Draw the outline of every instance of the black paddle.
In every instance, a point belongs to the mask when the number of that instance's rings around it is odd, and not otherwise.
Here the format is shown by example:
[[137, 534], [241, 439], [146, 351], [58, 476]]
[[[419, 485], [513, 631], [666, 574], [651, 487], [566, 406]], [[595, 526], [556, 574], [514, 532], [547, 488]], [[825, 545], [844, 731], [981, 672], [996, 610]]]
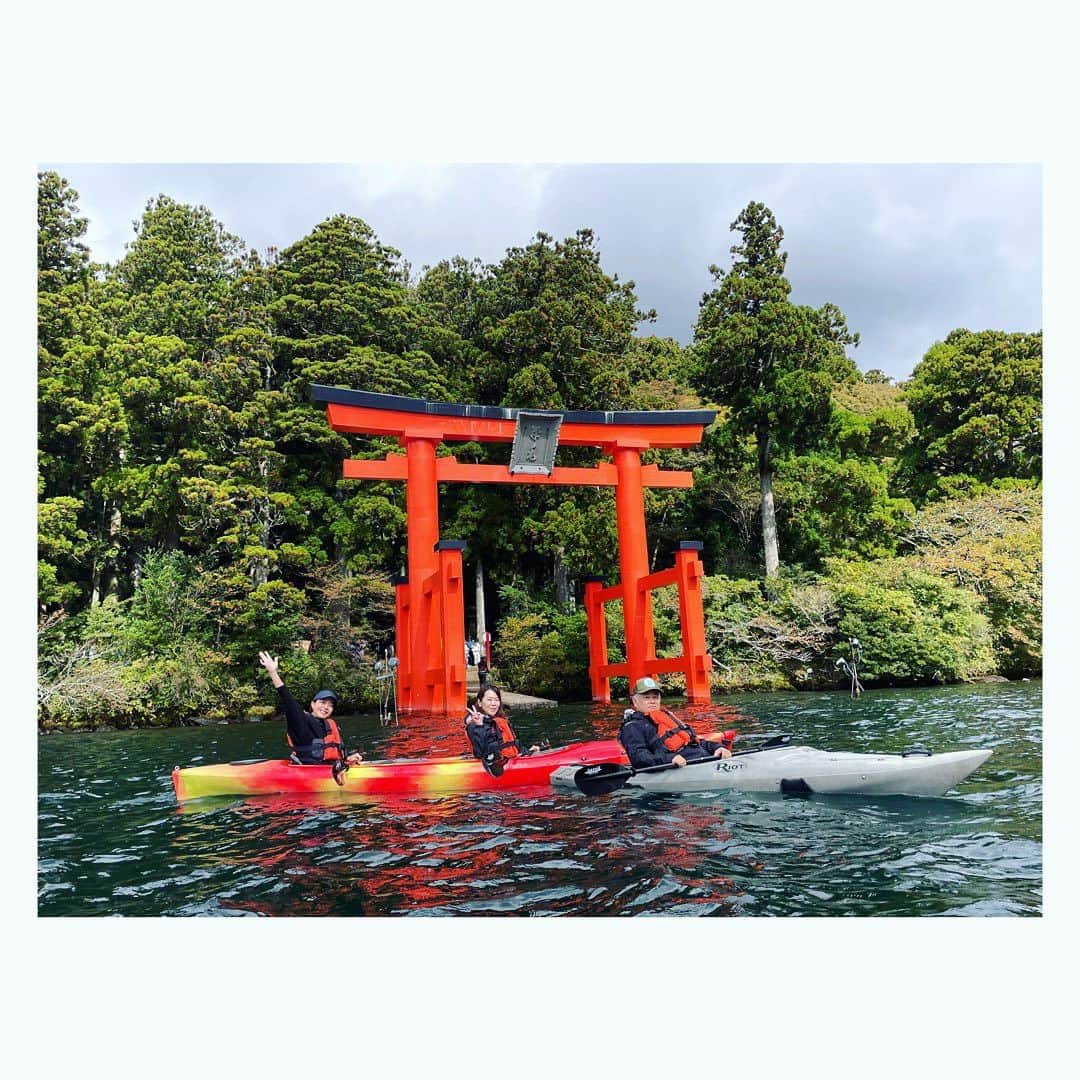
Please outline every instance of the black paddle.
[[[574, 775], [575, 786], [584, 794], [592, 796], [606, 794], [624, 787], [634, 775], [656, 773], [717, 760], [711, 757], [689, 760], [686, 766], [678, 766], [669, 763], [637, 770], [614, 763], [606, 763], [582, 767]], [[733, 752], [732, 757], [761, 752], [770, 749], [776, 749], [790, 744], [792, 735], [780, 735], [770, 739], [758, 747]]]

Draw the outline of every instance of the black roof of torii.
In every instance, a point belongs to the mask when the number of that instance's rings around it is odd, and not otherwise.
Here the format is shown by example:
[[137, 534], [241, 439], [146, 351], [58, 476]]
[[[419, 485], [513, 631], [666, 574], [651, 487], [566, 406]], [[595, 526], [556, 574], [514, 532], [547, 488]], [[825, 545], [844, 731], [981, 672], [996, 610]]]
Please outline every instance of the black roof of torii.
[[311, 384], [310, 391], [311, 401], [376, 409], [392, 410], [444, 416], [516, 421], [520, 412], [561, 417], [564, 422], [615, 425], [630, 424], [647, 425], [700, 424], [708, 427], [715, 419], [716, 413], [712, 410], [591, 411], [585, 410], [515, 409], [496, 406], [468, 405], [428, 401], [414, 398]]

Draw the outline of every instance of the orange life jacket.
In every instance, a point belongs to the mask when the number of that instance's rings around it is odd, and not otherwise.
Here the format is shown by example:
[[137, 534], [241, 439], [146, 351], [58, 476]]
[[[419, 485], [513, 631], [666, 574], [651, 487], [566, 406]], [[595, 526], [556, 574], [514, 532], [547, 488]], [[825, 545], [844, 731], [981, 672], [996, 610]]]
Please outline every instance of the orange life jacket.
[[344, 760], [344, 745], [336, 722], [331, 716], [322, 721], [328, 730], [324, 738], [316, 739], [308, 746], [296, 747], [290, 735], [286, 731], [286, 738], [289, 745], [296, 753], [300, 752], [324, 763]]
[[665, 709], [647, 715], [656, 728], [659, 739], [668, 751], [676, 753], [687, 745], [696, 744], [698, 740], [696, 732], [672, 713]]
[[500, 714], [496, 714], [493, 718], [498, 728], [503, 745], [501, 752], [502, 756], [507, 757], [518, 756], [521, 751], [515, 735], [507, 719]]

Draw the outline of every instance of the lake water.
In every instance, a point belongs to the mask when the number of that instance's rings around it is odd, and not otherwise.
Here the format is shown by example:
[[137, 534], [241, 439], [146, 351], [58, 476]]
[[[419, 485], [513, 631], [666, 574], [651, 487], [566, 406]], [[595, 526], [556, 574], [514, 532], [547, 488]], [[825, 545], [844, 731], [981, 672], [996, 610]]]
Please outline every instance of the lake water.
[[[623, 791], [597, 798], [542, 788], [419, 799], [353, 800], [343, 796], [204, 799], [178, 808], [170, 779], [171, 767], [284, 755], [282, 722], [40, 737], [38, 744], [38, 909], [40, 915], [636, 915], [1040, 915], [1042, 910], [1042, 832], [1041, 685], [1040, 681], [927, 689], [871, 691], [854, 701], [845, 693], [730, 696], [723, 704], [684, 712], [702, 732], [733, 725], [741, 734], [792, 733], [799, 743], [835, 750], [896, 751], [919, 742], [937, 751], [990, 746], [995, 755], [947, 798], [804, 797], [727, 792], [673, 797]], [[383, 729], [375, 716], [342, 718], [346, 742], [371, 757], [459, 754], [467, 748], [459, 724], [430, 718]], [[571, 705], [555, 710], [520, 711], [512, 718], [519, 738], [553, 744], [614, 734], [622, 708]]]

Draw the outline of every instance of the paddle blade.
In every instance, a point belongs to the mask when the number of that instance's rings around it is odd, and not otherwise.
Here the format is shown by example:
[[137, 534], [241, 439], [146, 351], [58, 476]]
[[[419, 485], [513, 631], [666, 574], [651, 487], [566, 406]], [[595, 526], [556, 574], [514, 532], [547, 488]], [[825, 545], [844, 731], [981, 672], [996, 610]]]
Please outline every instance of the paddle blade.
[[756, 750], [773, 749], [789, 745], [792, 739], [792, 734], [782, 734], [769, 739], [755, 748]]
[[584, 794], [592, 796], [610, 793], [624, 786], [634, 774], [633, 770], [614, 763], [604, 763], [583, 767], [576, 772], [574, 778], [575, 786]]

